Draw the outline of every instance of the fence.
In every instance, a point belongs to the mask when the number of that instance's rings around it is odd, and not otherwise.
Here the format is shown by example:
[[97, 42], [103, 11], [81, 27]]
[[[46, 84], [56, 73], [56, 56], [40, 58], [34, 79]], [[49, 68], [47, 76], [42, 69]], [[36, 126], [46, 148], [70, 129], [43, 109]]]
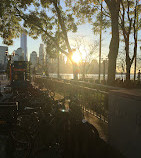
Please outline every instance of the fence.
[[103, 91], [86, 87], [81, 86], [77, 84], [68, 83], [62, 80], [59, 80], [47, 78], [35, 78], [35, 82], [42, 88], [44, 87], [51, 90], [64, 96], [73, 95], [77, 96], [80, 101], [80, 103], [84, 111], [86, 111], [94, 115], [100, 119], [106, 122], [108, 121], [108, 92]]

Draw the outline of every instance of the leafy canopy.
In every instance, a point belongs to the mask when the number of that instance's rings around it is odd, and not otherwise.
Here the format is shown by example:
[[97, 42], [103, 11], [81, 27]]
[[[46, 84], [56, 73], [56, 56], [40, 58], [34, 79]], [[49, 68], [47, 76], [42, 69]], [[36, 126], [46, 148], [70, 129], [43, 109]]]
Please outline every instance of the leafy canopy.
[[21, 26], [21, 21], [22, 19], [18, 16], [17, 16], [15, 8], [15, 4], [19, 9], [24, 9], [26, 10], [29, 5], [34, 1], [32, 0], [1, 0], [0, 7], [0, 37], [4, 38], [3, 39], [4, 44], [10, 45], [13, 44], [13, 40], [11, 39], [19, 37], [20, 34], [22, 29]]

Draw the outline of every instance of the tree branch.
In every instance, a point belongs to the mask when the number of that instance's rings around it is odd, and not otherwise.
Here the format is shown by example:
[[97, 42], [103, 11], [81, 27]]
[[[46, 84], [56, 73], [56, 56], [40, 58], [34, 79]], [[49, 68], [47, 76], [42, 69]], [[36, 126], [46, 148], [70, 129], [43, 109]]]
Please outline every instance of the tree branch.
[[127, 0], [128, 5], [127, 14], [129, 23], [128, 36], [127, 34], [128, 39], [131, 31], [132, 23], [132, 18], [130, 18], [130, 9], [129, 2], [130, 4], [129, 0]]
[[64, 39], [65, 41], [69, 52], [71, 52], [71, 48], [69, 42], [66, 29], [65, 24], [62, 17], [61, 16], [61, 12], [57, 4], [57, 2], [53, 1], [53, 4], [56, 10], [59, 21], [59, 23], [61, 27], [62, 31], [64, 35]]
[[[46, 34], [50, 39], [51, 40], [53, 41], [57, 49], [61, 52], [67, 56], [69, 56], [69, 53], [68, 53], [59, 47], [58, 43], [54, 37], [53, 37], [45, 30], [39, 25], [37, 24], [38, 23], [34, 24], [31, 22], [29, 23], [35, 26], [35, 24], [37, 28], [38, 28]], [[21, 12], [17, 9], [19, 8], [14, 8], [17, 10], [18, 14], [18, 16], [24, 20], [25, 22], [27, 20], [26, 17], [25, 13], [24, 15], [21, 15]]]

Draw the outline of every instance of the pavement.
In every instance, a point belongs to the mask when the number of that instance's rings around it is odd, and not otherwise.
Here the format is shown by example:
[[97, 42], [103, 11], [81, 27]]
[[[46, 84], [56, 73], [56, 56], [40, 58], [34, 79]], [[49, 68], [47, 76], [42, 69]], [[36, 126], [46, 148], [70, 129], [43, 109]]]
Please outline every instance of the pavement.
[[[108, 124], [95, 117], [95, 116], [87, 112], [85, 112], [84, 115], [86, 120], [93, 125], [94, 125], [94, 127], [98, 130], [101, 140], [102, 149], [105, 150], [106, 145], [107, 147], [106, 143], [108, 140]], [[5, 153], [5, 148], [7, 137], [5, 136], [1, 136], [0, 134], [0, 158], [6, 158]], [[60, 99], [64, 96], [57, 94], [55, 94], [55, 99]], [[6, 82], [2, 82], [1, 87], [3, 91], [3, 87], [7, 84], [9, 83], [5, 81]]]
[[[84, 112], [84, 116], [86, 120], [90, 123], [98, 130], [100, 138], [102, 139], [106, 142], [108, 142], [108, 124], [103, 121], [102, 121], [93, 115], [88, 112]], [[63, 98], [63, 96], [58, 93], [55, 93], [55, 100], [58, 100]], [[32, 82], [32, 85], [36, 87], [37, 89], [38, 86], [34, 84], [34, 82]]]
[[87, 112], [85, 112], [84, 115], [86, 120], [90, 123], [98, 130], [100, 138], [104, 140], [106, 142], [108, 142], [108, 124], [103, 121], [102, 121], [93, 115]]
[[[88, 112], [84, 112], [84, 116], [86, 120], [90, 123], [98, 130], [100, 138], [104, 140], [106, 142], [108, 142], [108, 124], [103, 121], [102, 121], [93, 115]], [[55, 97], [56, 101], [58, 99], [62, 99], [63, 97], [63, 96], [57, 93], [56, 92]]]

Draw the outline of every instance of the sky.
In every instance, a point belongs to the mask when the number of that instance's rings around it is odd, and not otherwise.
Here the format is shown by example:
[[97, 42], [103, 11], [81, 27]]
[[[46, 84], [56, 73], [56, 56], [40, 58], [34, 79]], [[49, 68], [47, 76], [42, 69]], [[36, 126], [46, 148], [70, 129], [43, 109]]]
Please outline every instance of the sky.
[[[99, 41], [99, 37], [98, 35], [94, 35], [91, 29], [92, 29], [92, 26], [90, 24], [86, 23], [87, 24], [84, 24], [80, 26], [78, 26], [78, 31], [75, 33], [73, 33], [69, 32], [68, 34], [70, 42], [72, 46], [75, 45], [75, 40], [76, 38], [80, 38], [83, 37], [87, 42], [83, 43], [87, 45], [94, 43], [92, 42], [96, 41], [94, 40]], [[28, 60], [30, 57], [30, 53], [31, 55], [32, 51], [36, 51], [37, 53], [38, 55], [39, 53], [39, 47], [41, 43], [43, 43], [41, 39], [41, 37], [39, 37], [39, 38], [35, 40], [28, 36], [27, 37], [27, 44]], [[105, 33], [103, 33], [102, 44], [102, 52], [104, 59], [107, 55], [109, 50], [109, 43], [110, 41], [109, 34]], [[9, 54], [10, 54], [15, 50], [20, 47], [20, 38], [16, 38], [18, 39], [14, 39], [13, 45], [9, 46], [8, 45]], [[4, 43], [3, 45], [2, 40], [0, 37], [0, 46], [4, 46]], [[82, 46], [82, 52], [84, 52]], [[94, 56], [97, 57], [97, 55]]]
[[[87, 45], [89, 45], [89, 44], [99, 40], [99, 36], [94, 34], [92, 30], [92, 26], [88, 23], [78, 26], [78, 31], [75, 33], [73, 33], [69, 32], [68, 34], [71, 46], [74, 46], [75, 44], [75, 39], [79, 37], [81, 38], [82, 37], [86, 39], [84, 40], [88, 41], [84, 43]], [[31, 51], [36, 51], [38, 55], [39, 53], [39, 47], [42, 42], [41, 37], [35, 40], [28, 36], [27, 39], [27, 45], [28, 59], [30, 59], [30, 54], [33, 52]], [[105, 59], [109, 51], [110, 36], [109, 33], [104, 33], [102, 36], [102, 57]], [[18, 39], [14, 39], [14, 44], [8, 47], [10, 55], [14, 50], [15, 50], [20, 47], [20, 38], [16, 38]], [[64, 0], [61, 0], [61, 6], [64, 7], [65, 7], [64, 2]], [[3, 46], [2, 40], [0, 37], [0, 46]], [[84, 54], [83, 47], [81, 47], [82, 54]], [[98, 59], [98, 55], [97, 55], [93, 56]], [[30, 9], [32, 10], [34, 9], [32, 5]], [[96, 53], [98, 54], [98, 52]]]
[[[75, 33], [73, 33], [69, 32], [68, 35], [70, 43], [72, 47], [75, 45], [75, 39], [78, 38], [84, 37], [86, 41], [84, 44], [87, 45], [94, 43], [95, 41], [99, 41], [99, 35], [94, 35], [93, 31], [92, 30], [92, 26], [88, 23], [78, 26], [78, 31]], [[41, 37], [35, 40], [28, 36], [27, 39], [27, 45], [28, 59], [30, 59], [30, 54], [34, 51], [36, 51], [38, 55], [39, 53], [39, 47], [42, 42]], [[102, 37], [102, 59], [108, 58], [107, 57], [109, 51], [109, 47], [111, 36], [110, 31], [111, 33], [110, 29], [105, 33], [103, 30]], [[18, 39], [14, 39], [14, 41], [13, 45], [8, 47], [10, 55], [14, 50], [15, 50], [20, 47], [20, 38], [16, 38]], [[97, 53], [94, 56], [94, 58], [98, 60], [98, 57], [99, 49], [97, 49]], [[61, 0], [61, 6], [64, 7], [64, 0]], [[3, 46], [2, 40], [0, 37], [0, 46]], [[81, 46], [81, 49], [83, 55], [84, 53], [83, 46]], [[139, 43], [138, 48], [140, 44], [141, 46], [141, 43]], [[32, 5], [31, 8], [32, 9], [33, 9]], [[139, 52], [140, 52], [139, 48], [138, 51]], [[121, 44], [120, 46], [122, 47]]]
[[[75, 33], [73, 33], [69, 32], [68, 35], [71, 46], [72, 47], [74, 47], [76, 40], [76, 38], [81, 38], [81, 37], [85, 38], [85, 42], [83, 47], [82, 45], [80, 49], [81, 50], [84, 57], [86, 56], [84, 52], [84, 48], [86, 45], [86, 47], [90, 44], [94, 43], [96, 41], [100, 42], [99, 41], [99, 35], [94, 35], [93, 31], [92, 30], [92, 26], [88, 23], [78, 26], [78, 31]], [[111, 38], [111, 33], [110, 35], [111, 29], [107, 29], [109, 30], [106, 32], [103, 31], [102, 34], [102, 60], [107, 59], [107, 58], [109, 51], [109, 46]], [[28, 36], [27, 39], [27, 44], [28, 60], [30, 59], [30, 54], [34, 51], [36, 51], [38, 56], [39, 52], [39, 47], [42, 42], [41, 37], [35, 40]], [[9, 54], [13, 53], [12, 52], [20, 47], [20, 38], [16, 38], [18, 39], [14, 39], [14, 44], [8, 47], [9, 51]], [[96, 54], [94, 54], [93, 59], [99, 60], [98, 59], [99, 49], [98, 47]], [[120, 49], [123, 48], [124, 50], [124, 44], [121, 44], [120, 42]], [[2, 40], [0, 37], [0, 46], [3, 46]], [[61, 3], [62, 7], [64, 7], [64, 0], [62, 0]], [[139, 53], [141, 56], [140, 51], [141, 51], [138, 47], [138, 55]], [[140, 39], [141, 35], [140, 37], [141, 32], [139, 30], [139, 36], [138, 36]], [[141, 43], [139, 43], [138, 46], [139, 48], [141, 44]], [[141, 63], [140, 66], [139, 68], [141, 68]], [[31, 9], [33, 9], [32, 7]], [[121, 64], [120, 62], [119, 64]]]
[[[40, 37], [36, 40], [35, 40], [28, 36], [27, 39], [27, 46], [28, 58], [29, 60], [30, 54], [33, 52], [31, 51], [36, 51], [38, 54], [40, 43], [42, 43], [42, 41]], [[16, 38], [18, 39], [14, 39], [13, 45], [9, 46], [8, 47], [9, 54], [10, 54], [15, 50], [20, 47], [20, 38]], [[3, 45], [2, 40], [0, 37], [0, 46], [4, 46], [4, 43]]]

